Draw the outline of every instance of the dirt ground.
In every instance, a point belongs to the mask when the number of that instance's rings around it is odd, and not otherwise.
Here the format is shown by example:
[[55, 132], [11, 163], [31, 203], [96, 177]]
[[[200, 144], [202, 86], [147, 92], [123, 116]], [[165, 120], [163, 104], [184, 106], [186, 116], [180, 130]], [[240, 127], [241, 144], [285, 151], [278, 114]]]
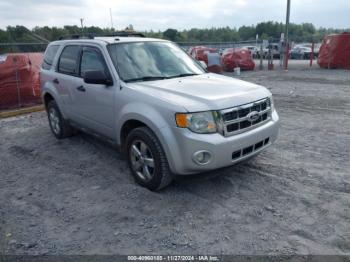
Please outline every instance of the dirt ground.
[[240, 78], [266, 86], [272, 91], [277, 109], [281, 118], [281, 128], [279, 140], [271, 147], [252, 160], [232, 167], [207, 174], [187, 177], [178, 177], [170, 187], [158, 193], [151, 192], [135, 184], [123, 156], [111, 147], [85, 134], [59, 141], [51, 134], [45, 113], [41, 112], [19, 117], [0, 120], [0, 254], [206, 254], [350, 254], [350, 71], [336, 70], [307, 69], [307, 65], [297, 67], [297, 61], [288, 73], [283, 71], [267, 71], [243, 72]]

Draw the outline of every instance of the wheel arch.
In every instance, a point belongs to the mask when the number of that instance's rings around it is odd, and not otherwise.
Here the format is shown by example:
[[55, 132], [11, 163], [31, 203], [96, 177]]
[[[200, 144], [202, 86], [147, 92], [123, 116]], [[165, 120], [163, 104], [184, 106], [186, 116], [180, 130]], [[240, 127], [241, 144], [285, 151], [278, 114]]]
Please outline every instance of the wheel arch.
[[63, 103], [62, 99], [60, 99], [60, 95], [55, 92], [57, 91], [50, 89], [45, 89], [42, 93], [42, 100], [45, 107], [45, 109], [47, 109], [48, 103], [53, 100], [57, 103], [57, 105], [59, 108], [61, 113], [65, 119], [67, 119], [67, 115], [65, 111], [65, 109], [62, 103]]
[[121, 145], [123, 141], [122, 138], [125, 138], [125, 131], [133, 127], [146, 126], [152, 130], [156, 135], [159, 129], [163, 127], [168, 125], [167, 120], [168, 117], [164, 110], [156, 108], [151, 104], [146, 103], [142, 102], [133, 102], [127, 104], [119, 110], [118, 117], [116, 123], [116, 139], [118, 144]]
[[171, 126], [170, 119], [174, 119], [174, 126], [175, 124], [175, 117], [171, 110], [167, 110], [163, 108], [156, 108], [150, 104], [136, 102], [134, 103], [129, 103], [119, 111], [120, 118], [117, 119], [116, 124], [116, 140], [119, 147], [123, 150], [124, 148], [127, 135], [132, 129], [141, 126], [146, 126], [155, 134], [159, 141], [164, 151], [169, 163], [171, 170], [175, 169], [172, 152], [174, 145], [176, 145], [175, 139], [171, 131]]
[[139, 120], [134, 119], [130, 119], [126, 121], [125, 121], [122, 126], [120, 130], [119, 141], [120, 147], [121, 145], [122, 150], [124, 150], [126, 139], [129, 133], [134, 129], [140, 127], [146, 127], [150, 128], [145, 123]]
[[48, 92], [47, 92], [43, 94], [43, 100], [45, 108], [47, 109], [48, 105], [50, 102], [50, 101], [55, 100], [54, 96]]

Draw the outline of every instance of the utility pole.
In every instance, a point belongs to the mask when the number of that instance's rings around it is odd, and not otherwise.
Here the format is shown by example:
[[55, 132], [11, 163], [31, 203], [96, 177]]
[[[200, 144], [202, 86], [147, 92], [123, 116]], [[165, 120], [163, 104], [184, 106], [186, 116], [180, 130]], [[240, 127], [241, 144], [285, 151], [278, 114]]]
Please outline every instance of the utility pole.
[[111, 25], [112, 32], [114, 29], [113, 21], [112, 14], [112, 9], [111, 8], [109, 9], [110, 13]]
[[81, 27], [82, 35], [83, 37], [84, 34], [84, 32], [83, 27], [84, 29], [83, 24], [84, 18], [80, 18]]
[[285, 33], [285, 51], [284, 68], [286, 70], [288, 70], [288, 66], [289, 48], [289, 28], [290, 12], [290, 8], [291, 0], [287, 0], [287, 11], [286, 16]]

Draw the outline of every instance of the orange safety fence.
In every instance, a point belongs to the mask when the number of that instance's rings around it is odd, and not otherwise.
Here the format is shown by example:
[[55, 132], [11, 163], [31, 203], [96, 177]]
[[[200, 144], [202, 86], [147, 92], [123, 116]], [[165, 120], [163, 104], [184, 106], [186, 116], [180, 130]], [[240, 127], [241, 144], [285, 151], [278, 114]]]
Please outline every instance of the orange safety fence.
[[344, 69], [350, 69], [350, 33], [343, 32], [345, 33], [329, 35], [325, 37], [320, 48], [318, 58], [318, 62], [319, 66], [323, 68]]
[[0, 55], [0, 110], [17, 108], [39, 104], [41, 103], [40, 92], [40, 69], [43, 59], [43, 53], [10, 53], [6, 54]]
[[254, 70], [255, 66], [255, 64], [252, 58], [251, 52], [250, 51], [246, 49], [236, 48], [228, 48], [224, 50], [224, 51], [221, 58], [221, 62], [225, 71], [231, 72], [234, 71], [234, 68], [239, 67], [243, 70]]

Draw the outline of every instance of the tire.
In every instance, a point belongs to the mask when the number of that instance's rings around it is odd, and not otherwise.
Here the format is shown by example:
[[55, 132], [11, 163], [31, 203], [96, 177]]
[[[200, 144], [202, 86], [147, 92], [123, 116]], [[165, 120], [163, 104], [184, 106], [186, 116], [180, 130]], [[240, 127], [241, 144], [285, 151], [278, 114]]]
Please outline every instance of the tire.
[[126, 141], [125, 152], [127, 156], [129, 168], [133, 175], [136, 182], [142, 186], [147, 188], [152, 191], [157, 191], [169, 185], [173, 179], [173, 175], [170, 170], [167, 158], [159, 141], [155, 134], [147, 127], [139, 127], [132, 130], [128, 135]]
[[72, 136], [74, 132], [73, 128], [71, 127], [67, 121], [63, 117], [58, 107], [57, 103], [53, 100], [51, 101], [50, 101], [47, 107], [47, 112], [50, 128], [52, 132], [57, 139], [61, 139]]

